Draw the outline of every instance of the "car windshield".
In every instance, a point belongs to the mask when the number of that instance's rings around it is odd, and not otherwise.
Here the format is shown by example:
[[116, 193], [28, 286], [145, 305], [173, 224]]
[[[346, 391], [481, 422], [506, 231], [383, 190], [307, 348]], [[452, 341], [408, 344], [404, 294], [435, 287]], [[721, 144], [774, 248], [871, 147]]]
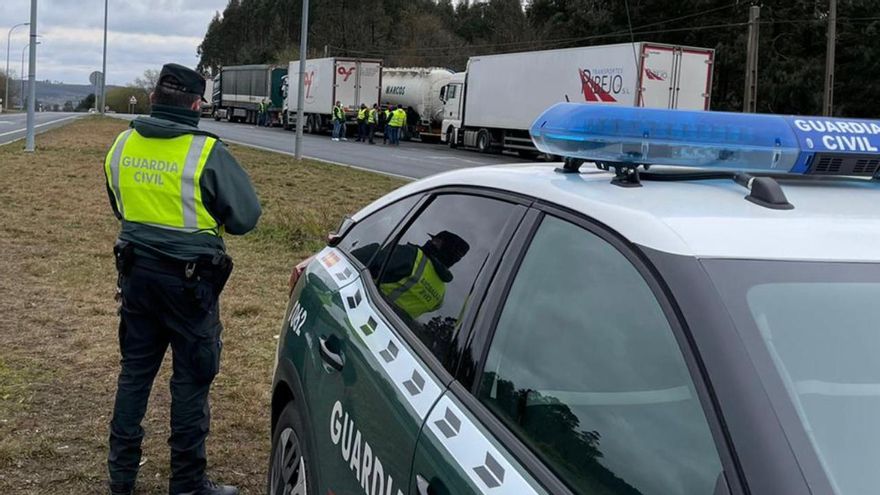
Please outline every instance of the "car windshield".
[[[880, 385], [880, 265], [864, 263], [838, 263], [712, 260], [703, 263], [718, 288], [758, 370], [775, 370], [762, 378], [789, 436], [806, 434], [835, 492], [842, 495], [875, 493], [880, 482]], [[788, 393], [773, 394], [772, 390], [784, 390]], [[785, 421], [785, 417], [795, 417], [796, 421]]]

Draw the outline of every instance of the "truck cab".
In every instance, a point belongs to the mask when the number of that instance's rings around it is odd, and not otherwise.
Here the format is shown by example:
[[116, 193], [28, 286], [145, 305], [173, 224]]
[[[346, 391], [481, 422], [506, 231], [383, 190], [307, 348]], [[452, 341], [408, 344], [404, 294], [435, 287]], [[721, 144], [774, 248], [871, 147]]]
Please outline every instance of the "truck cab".
[[466, 72], [453, 74], [449, 82], [441, 91], [440, 97], [443, 104], [443, 117], [441, 127], [441, 142], [445, 142], [452, 147], [458, 146], [457, 140], [458, 130], [462, 125], [464, 94], [464, 86], [467, 74]]

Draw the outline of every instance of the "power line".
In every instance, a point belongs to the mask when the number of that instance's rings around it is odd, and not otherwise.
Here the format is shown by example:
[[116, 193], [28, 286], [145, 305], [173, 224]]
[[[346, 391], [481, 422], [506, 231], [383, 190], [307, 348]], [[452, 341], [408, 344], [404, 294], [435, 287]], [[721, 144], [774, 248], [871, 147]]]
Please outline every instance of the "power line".
[[[590, 41], [607, 38], [622, 37], [630, 34], [628, 29], [601, 34], [579, 37], [536, 40], [527, 40], [512, 42], [476, 44], [463, 43], [456, 45], [368, 50], [358, 50], [329, 45], [333, 49], [340, 50], [350, 53], [383, 57], [390, 54], [419, 54], [466, 48], [471, 49], [479, 48], [536, 47], [549, 48], [570, 43]], [[633, 35], [639, 35], [664, 34], [677, 32], [740, 27], [748, 26], [748, 22], [740, 22], [700, 26], [690, 26], [686, 27], [655, 30], [643, 30], [644, 27], [663, 24], [686, 18], [704, 14], [711, 11], [705, 12], [654, 23], [633, 28]], [[761, 25], [784, 24], [800, 24], [825, 23], [823, 19], [782, 19], [759, 21]], [[838, 18], [838, 22], [848, 22], [855, 23], [880, 21], [880, 17], [852, 17], [850, 18]]]
[[[525, 41], [519, 42], [473, 45], [467, 44], [439, 47], [404, 48], [384, 50], [360, 50], [348, 49], [332, 45], [331, 48], [348, 52], [369, 55], [382, 56], [390, 54], [413, 54], [465, 48], [493, 48], [526, 45], [559, 45], [573, 42], [588, 41], [606, 38], [626, 36], [629, 31], [618, 31], [609, 33], [576, 38]], [[731, 23], [668, 29], [633, 32], [637, 35], [670, 33], [675, 32], [725, 28], [746, 26], [748, 22]]]
[[[374, 55], [391, 53], [406, 52], [415, 50], [432, 51], [438, 51], [462, 48], [491, 48], [513, 46], [543, 44], [558, 44], [625, 35], [630, 33], [641, 34], [644, 28], [656, 26], [705, 15], [738, 6], [741, 1], [736, 1], [727, 5], [668, 19], [658, 21], [605, 34], [582, 37], [559, 38], [542, 40], [527, 40], [511, 42], [479, 44], [469, 44], [453, 45], [437, 47], [426, 47], [415, 49], [391, 49], [371, 51], [356, 50], [330, 45], [332, 47], [354, 53], [361, 53]], [[648, 31], [647, 34], [652, 34], [663, 31]]]

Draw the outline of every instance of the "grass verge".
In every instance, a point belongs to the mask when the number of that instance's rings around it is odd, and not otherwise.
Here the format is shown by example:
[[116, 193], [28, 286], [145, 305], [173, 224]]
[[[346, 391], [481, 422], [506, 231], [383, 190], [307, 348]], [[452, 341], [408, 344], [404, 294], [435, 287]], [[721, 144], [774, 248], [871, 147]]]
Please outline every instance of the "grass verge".
[[[102, 163], [108, 146], [127, 123], [94, 117], [39, 135], [37, 154], [24, 154], [14, 145], [0, 148], [0, 200], [5, 216], [0, 235], [0, 388], [0, 494], [105, 494], [107, 425], [111, 411], [119, 358], [116, 327], [115, 280], [111, 251], [118, 227], [107, 202]], [[213, 423], [208, 445], [211, 475], [241, 487], [244, 493], [262, 493], [268, 454], [268, 426], [271, 370], [280, 320], [286, 301], [286, 281], [293, 264], [321, 246], [324, 238], [345, 212], [352, 212], [404, 182], [389, 177], [311, 161], [296, 163], [289, 157], [232, 145], [231, 149], [251, 175], [265, 211], [257, 229], [249, 236], [227, 238], [228, 247], [236, 262], [236, 270], [223, 296], [224, 344], [223, 362], [212, 392]], [[144, 426], [147, 431], [139, 485], [141, 495], [167, 491], [168, 455], [167, 451], [170, 362], [168, 357], [155, 384]]]

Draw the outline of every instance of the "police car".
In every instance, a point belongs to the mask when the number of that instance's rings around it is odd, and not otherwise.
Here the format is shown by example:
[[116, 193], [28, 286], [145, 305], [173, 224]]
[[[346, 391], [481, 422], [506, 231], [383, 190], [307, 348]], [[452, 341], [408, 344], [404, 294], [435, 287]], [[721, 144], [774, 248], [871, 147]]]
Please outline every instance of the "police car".
[[880, 122], [559, 104], [535, 122], [531, 133], [540, 150], [566, 157], [564, 164], [537, 164], [463, 169], [408, 184], [345, 220], [326, 248], [293, 269], [291, 297], [281, 332], [272, 395], [272, 449], [268, 487], [271, 494], [695, 494], [869, 494], [880, 487], [880, 247]]

